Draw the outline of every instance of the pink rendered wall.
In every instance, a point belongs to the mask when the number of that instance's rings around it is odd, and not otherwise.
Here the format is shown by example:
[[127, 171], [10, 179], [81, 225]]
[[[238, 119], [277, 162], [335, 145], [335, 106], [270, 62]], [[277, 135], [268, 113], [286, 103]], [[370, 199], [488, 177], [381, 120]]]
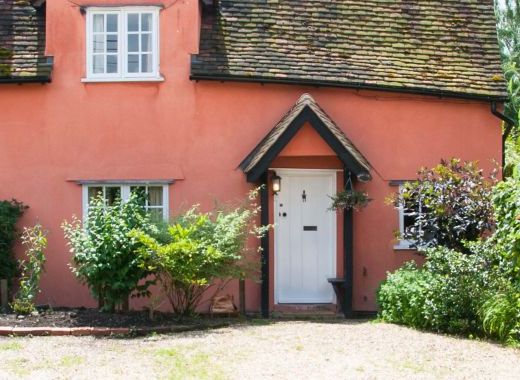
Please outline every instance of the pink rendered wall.
[[[31, 224], [38, 220], [50, 231], [47, 272], [42, 281], [42, 292], [39, 301], [60, 305], [94, 305], [86, 288], [79, 284], [68, 268], [70, 256], [59, 224], [73, 214], [81, 215], [81, 188], [70, 180], [81, 179], [149, 179], [174, 178], [179, 180], [169, 188], [171, 213], [196, 202], [210, 208], [215, 198], [225, 200], [241, 198], [251, 186], [237, 166], [303, 93], [309, 92], [345, 132], [374, 167], [372, 182], [362, 185], [374, 200], [367, 209], [355, 214], [355, 272], [354, 308], [361, 310], [375, 309], [374, 292], [386, 271], [396, 268], [413, 254], [393, 250], [393, 232], [398, 226], [397, 212], [383, 203], [387, 194], [395, 189], [388, 186], [388, 180], [412, 178], [418, 167], [435, 165], [443, 157], [455, 156], [470, 160], [479, 160], [484, 167], [491, 168], [491, 159], [500, 160], [500, 122], [492, 116], [486, 103], [343, 89], [209, 82], [196, 83], [189, 80], [190, 54], [197, 52], [198, 32], [198, 2], [194, 0], [163, 1], [165, 8], [160, 14], [161, 71], [166, 80], [161, 83], [80, 83], [85, 74], [85, 17], [73, 3], [65, 0], [54, 0], [47, 3], [47, 53], [56, 57], [52, 84], [1, 85], [0, 92], [2, 116], [0, 120], [0, 199], [16, 198], [31, 206], [21, 224]], [[258, 284], [250, 281], [247, 285], [247, 310], [259, 310], [260, 292]], [[119, 3], [115, 1], [98, 0], [95, 5]], [[362, 276], [363, 266], [368, 276]]]

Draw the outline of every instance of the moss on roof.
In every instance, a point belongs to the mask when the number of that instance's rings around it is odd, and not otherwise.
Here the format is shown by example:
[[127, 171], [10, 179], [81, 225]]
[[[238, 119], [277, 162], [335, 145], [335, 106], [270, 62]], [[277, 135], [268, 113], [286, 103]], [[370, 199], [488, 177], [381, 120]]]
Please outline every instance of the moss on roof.
[[44, 81], [50, 79], [52, 65], [48, 64], [48, 60], [45, 56], [45, 7], [35, 8], [29, 0], [2, 0], [0, 4], [0, 81], [24, 81], [39, 80]]
[[506, 88], [502, 73], [492, 0], [312, 0], [220, 0], [213, 13], [206, 13], [203, 19], [199, 54], [192, 57], [192, 79], [259, 80], [269, 82], [317, 83], [325, 85], [409, 91], [423, 93], [441, 93], [467, 97], [506, 98]]

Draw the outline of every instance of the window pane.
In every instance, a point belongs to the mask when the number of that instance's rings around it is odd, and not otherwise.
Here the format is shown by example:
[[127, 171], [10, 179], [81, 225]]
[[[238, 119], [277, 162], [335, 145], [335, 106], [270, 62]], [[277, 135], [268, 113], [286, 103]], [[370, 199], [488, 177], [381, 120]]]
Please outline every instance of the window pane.
[[148, 187], [148, 201], [149, 206], [162, 206], [163, 204], [163, 187], [161, 186], [152, 186]]
[[94, 35], [93, 42], [93, 49], [94, 53], [103, 53], [105, 50], [105, 46], [104, 35]]
[[104, 15], [100, 14], [95, 14], [93, 17], [93, 31], [96, 32], [104, 32]]
[[94, 55], [93, 58], [93, 72], [96, 73], [103, 73], [105, 72], [104, 67], [104, 61], [105, 63], [104, 55]]
[[118, 51], [118, 36], [115, 34], [109, 34], [106, 36], [107, 48], [107, 52], [112, 53], [117, 53]]
[[88, 199], [89, 203], [91, 202], [92, 198], [95, 198], [99, 196], [100, 194], [102, 197], [103, 191], [102, 187], [88, 187]]
[[163, 209], [161, 208], [152, 208], [154, 209], [149, 209], [148, 212], [150, 215], [152, 220], [157, 221], [159, 221], [163, 219]]
[[116, 55], [107, 55], [107, 73], [117, 73], [118, 71], [118, 64], [117, 59], [118, 61], [118, 56]]
[[139, 55], [137, 54], [129, 54], [128, 57], [128, 72], [133, 73], [135, 73], [139, 72]]
[[121, 198], [121, 188], [119, 187], [106, 187], [106, 193], [105, 197], [107, 202], [108, 207], [109, 206], [113, 205], [116, 200]]
[[152, 55], [150, 54], [143, 54], [141, 57], [141, 72], [148, 72], [146, 73], [152, 72]]
[[405, 231], [409, 228], [415, 224], [416, 217], [413, 215], [409, 215], [405, 214], [404, 217], [404, 227]]
[[141, 37], [141, 51], [144, 52], [151, 52], [152, 39], [152, 35], [150, 34], [142, 34]]
[[131, 52], [138, 52], [139, 50], [139, 39], [138, 41], [139, 35], [137, 34], [129, 34], [128, 37], [128, 51]]
[[117, 32], [118, 28], [118, 19], [117, 15], [113, 14], [109, 14], [108, 16], [107, 14], [107, 32]]
[[151, 31], [152, 18], [152, 14], [148, 13], [144, 14], [141, 14], [141, 31]]
[[133, 14], [128, 14], [128, 31], [139, 31], [139, 14], [131, 13]]
[[139, 203], [143, 206], [147, 205], [146, 204], [146, 187], [142, 186], [132, 186], [130, 189], [132, 193], [136, 193], [138, 196]]

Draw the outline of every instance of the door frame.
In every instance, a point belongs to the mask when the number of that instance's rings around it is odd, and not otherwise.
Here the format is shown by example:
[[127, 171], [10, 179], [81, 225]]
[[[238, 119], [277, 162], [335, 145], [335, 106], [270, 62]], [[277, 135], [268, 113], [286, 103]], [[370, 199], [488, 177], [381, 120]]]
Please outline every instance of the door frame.
[[[269, 170], [275, 172], [282, 177], [282, 189], [283, 187], [283, 176], [288, 177], [292, 176], [297, 177], [301, 176], [318, 177], [323, 177], [326, 173], [330, 180], [329, 190], [331, 196], [337, 192], [337, 182], [338, 180], [337, 173], [343, 171], [338, 169], [301, 169], [271, 168]], [[278, 226], [278, 199], [276, 194], [273, 198], [274, 205], [273, 209], [274, 213], [273, 217], [274, 225], [273, 231], [274, 243], [274, 285], [273, 289], [274, 301], [274, 305], [280, 305], [279, 298], [278, 285], [281, 274], [279, 270], [278, 237], [280, 232]], [[331, 225], [330, 232], [330, 240], [332, 243], [331, 251], [332, 269], [335, 277], [337, 272], [337, 257], [338, 253], [337, 242], [338, 237], [337, 232], [337, 213], [333, 211], [329, 211], [329, 215]], [[337, 301], [335, 294], [333, 292], [331, 301], [334, 305]], [[308, 304], [313, 304], [316, 302], [311, 302]]]

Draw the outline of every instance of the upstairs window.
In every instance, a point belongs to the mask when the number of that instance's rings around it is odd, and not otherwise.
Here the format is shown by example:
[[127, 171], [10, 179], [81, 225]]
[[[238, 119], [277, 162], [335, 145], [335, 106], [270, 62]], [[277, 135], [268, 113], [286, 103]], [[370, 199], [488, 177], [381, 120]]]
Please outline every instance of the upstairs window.
[[159, 16], [159, 7], [147, 7], [94, 8], [87, 8], [87, 76], [86, 81], [109, 81], [156, 80], [160, 79], [159, 66]]

